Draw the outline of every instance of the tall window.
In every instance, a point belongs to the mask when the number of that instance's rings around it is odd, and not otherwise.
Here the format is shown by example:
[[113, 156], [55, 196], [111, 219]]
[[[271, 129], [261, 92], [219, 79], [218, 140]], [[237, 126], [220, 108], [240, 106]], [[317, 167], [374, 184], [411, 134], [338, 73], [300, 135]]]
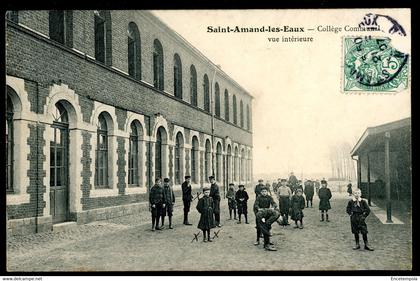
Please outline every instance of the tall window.
[[239, 181], [239, 175], [238, 177], [239, 171], [239, 160], [238, 149], [236, 146], [235, 150], [234, 159], [234, 179], [235, 181]]
[[175, 184], [180, 184], [182, 180], [181, 167], [182, 167], [181, 160], [181, 152], [183, 140], [182, 134], [179, 132], [176, 137], [175, 150]]
[[197, 74], [194, 65], [191, 65], [190, 70], [190, 97], [191, 103], [193, 106], [197, 106], [198, 102], [197, 97]]
[[160, 129], [158, 129], [156, 138], [155, 151], [155, 177], [158, 178], [158, 177], [161, 178], [162, 176], [162, 134]]
[[138, 130], [136, 125], [134, 121], [131, 123], [130, 130], [129, 148], [128, 163], [128, 183], [129, 185], [138, 186], [139, 184], [139, 154], [138, 143], [139, 139]]
[[196, 137], [194, 136], [192, 140], [191, 159], [191, 179], [193, 183], [197, 183], [198, 181], [198, 177], [197, 173], [198, 169], [197, 170], [198, 164], [198, 141]]
[[130, 76], [138, 80], [142, 79], [141, 78], [141, 45], [140, 36], [138, 28], [136, 24], [132, 22], [130, 22], [128, 28], [128, 71]]
[[51, 39], [62, 44], [72, 47], [72, 11], [55, 10], [51, 10], [49, 13], [49, 35]]
[[211, 148], [210, 141], [208, 140], [206, 140], [205, 149], [205, 179], [209, 179], [208, 178], [210, 174], [210, 170], [211, 156]]
[[208, 112], [210, 112], [210, 101], [209, 84], [209, 80], [207, 74], [205, 74], [204, 77], [203, 85], [204, 99], [204, 110]]
[[221, 116], [220, 109], [220, 90], [219, 85], [216, 81], [215, 88], [215, 114], [218, 118], [219, 117]]
[[18, 23], [18, 11], [7, 11], [6, 13], [6, 17], [7, 19], [16, 23]]
[[221, 170], [222, 153], [222, 147], [220, 143], [221, 142], [217, 143], [216, 154], [216, 180], [219, 181], [221, 180], [221, 175], [220, 175], [222, 168]]
[[175, 54], [174, 57], [174, 94], [176, 98], [182, 99], [182, 65], [181, 60], [178, 54]]
[[250, 121], [250, 114], [249, 105], [247, 105], [246, 108], [246, 115], [247, 123], [246, 121], [247, 125], [247, 128], [249, 131], [251, 126]]
[[240, 161], [241, 172], [240, 173], [241, 177], [240, 177], [243, 182], [245, 179], [245, 152], [242, 148], [241, 152], [241, 156]]
[[225, 89], [224, 96], [225, 112], [225, 120], [228, 121], [229, 121], [230, 118], [229, 117], [230, 112], [229, 109], [229, 94], [227, 89]]
[[112, 48], [111, 43], [112, 39], [111, 32], [111, 19], [109, 11], [100, 11], [94, 10], [95, 42], [95, 59], [107, 65], [112, 65]]
[[244, 111], [243, 106], [243, 102], [241, 99], [240, 104], [240, 125], [243, 129], [244, 125]]
[[233, 95], [233, 122], [236, 126], [237, 124], [237, 108], [236, 95]]
[[164, 88], [164, 74], [163, 53], [163, 49], [161, 43], [156, 39], [154, 40], [153, 61], [153, 67], [154, 87], [159, 90], [163, 90]]
[[6, 119], [6, 141], [7, 157], [6, 168], [7, 172], [6, 185], [6, 191], [11, 192], [13, 192], [13, 169], [14, 171], [13, 162], [13, 155], [14, 137], [13, 114], [14, 110], [12, 101], [9, 95], [7, 94], [7, 113]]
[[104, 113], [101, 113], [98, 118], [97, 138], [96, 161], [95, 168], [96, 166], [95, 181], [95, 187], [108, 187], [108, 128]]

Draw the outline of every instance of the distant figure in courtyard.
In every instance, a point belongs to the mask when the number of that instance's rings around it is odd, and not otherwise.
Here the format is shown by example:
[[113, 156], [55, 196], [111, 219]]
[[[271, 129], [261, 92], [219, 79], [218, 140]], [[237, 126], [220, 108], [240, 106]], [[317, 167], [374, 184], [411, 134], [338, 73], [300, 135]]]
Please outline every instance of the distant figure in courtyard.
[[164, 181], [163, 192], [164, 196], [162, 212], [162, 223], [161, 228], [165, 228], [164, 227], [165, 216], [168, 215], [169, 223], [169, 229], [173, 229], [172, 225], [173, 207], [173, 206], [175, 202], [175, 196], [172, 188], [170, 185], [170, 179], [165, 177]]
[[267, 181], [265, 185], [266, 188], [270, 196], [272, 196], [271, 187], [270, 183]]
[[254, 245], [260, 245], [260, 237], [263, 233], [264, 243], [264, 249], [271, 251], [275, 251], [277, 250], [270, 241], [270, 235], [271, 225], [280, 217], [280, 213], [277, 208], [277, 204], [274, 201], [272, 197], [268, 193], [268, 191], [264, 186], [261, 191], [261, 195], [258, 196], [255, 202], [254, 207], [254, 212], [256, 213], [257, 231], [257, 239]]
[[314, 185], [313, 181], [309, 180], [305, 182], [304, 192], [306, 200], [306, 207], [309, 208], [309, 202], [310, 204], [311, 209], [313, 205], [314, 187]]
[[368, 236], [367, 238], [368, 231], [367, 226], [365, 221], [366, 217], [370, 214], [370, 209], [367, 202], [361, 198], [361, 190], [356, 188], [353, 192], [353, 197], [348, 203], [346, 210], [350, 218], [351, 226], [351, 230], [354, 235], [355, 239], [355, 247], [353, 247], [354, 251], [360, 249], [359, 237], [359, 233], [361, 233], [363, 238], [364, 244], [364, 249], [371, 251], [375, 250], [368, 244]]
[[214, 214], [213, 208], [214, 204], [212, 197], [210, 197], [210, 188], [204, 186], [203, 191], [203, 197], [199, 199], [199, 200], [196, 207], [198, 211], [200, 214], [200, 219], [198, 224], [198, 228], [202, 230], [203, 234], [203, 242], [212, 242], [212, 239], [210, 237], [210, 229], [211, 229], [215, 227]]
[[350, 195], [348, 196], [352, 196], [353, 191], [352, 190], [352, 185], [351, 180], [347, 186], [347, 193]]
[[298, 180], [294, 174], [295, 173], [291, 172], [288, 180], [289, 185], [293, 193], [294, 193], [298, 185]]
[[226, 194], [226, 198], [228, 199], [229, 217], [230, 217], [229, 220], [232, 220], [232, 212], [234, 212], [234, 220], [236, 220], [237, 219], [236, 214], [237, 206], [235, 196], [234, 184], [230, 182], [228, 190]]
[[321, 180], [321, 187], [320, 187], [318, 195], [320, 200], [319, 205], [319, 209], [321, 212], [321, 220], [319, 221], [324, 221], [324, 212], [325, 214], [327, 223], [329, 220], [328, 210], [331, 209], [330, 200], [332, 196], [330, 189], [327, 186], [327, 181], [325, 180]]
[[210, 191], [210, 196], [213, 200], [213, 210], [217, 227], [221, 227], [222, 226], [220, 222], [220, 202], [221, 198], [220, 194], [219, 187], [216, 182], [214, 176], [209, 176], [209, 180], [211, 184]]
[[239, 190], [236, 192], [235, 197], [237, 203], [238, 213], [239, 219], [238, 224], [241, 224], [241, 215], [243, 214], [245, 219], [245, 223], [248, 224], [249, 224], [247, 214], [248, 214], [247, 209], [247, 202], [249, 198], [248, 194], [245, 190], [245, 189], [244, 185], [240, 184], [239, 186]]
[[255, 192], [256, 198], [261, 194], [261, 190], [263, 186], [264, 187], [263, 181], [264, 180], [260, 179], [259, 178], [258, 183], [255, 187], [254, 192]]
[[[292, 197], [290, 203], [291, 215], [291, 219], [295, 221], [295, 228], [299, 228], [302, 229], [303, 227], [303, 219], [304, 213], [303, 215], [303, 210], [305, 207], [305, 200], [303, 196], [302, 195], [302, 191], [301, 189], [297, 189], [295, 194]], [[298, 224], [300, 221], [300, 225]]]
[[319, 193], [320, 183], [318, 179], [315, 181], [315, 188], [317, 196], [318, 196]]
[[281, 179], [276, 180], [278, 181], [273, 181], [273, 186], [272, 184], [274, 194], [277, 194], [278, 186], [279, 188]]
[[285, 184], [287, 184], [287, 180], [285, 179], [281, 179], [280, 181], [280, 185], [277, 192], [277, 197], [279, 201], [279, 205], [280, 213], [282, 217], [282, 224], [283, 226], [290, 225], [288, 221], [289, 210], [290, 206], [290, 199], [292, 195], [292, 192], [290, 188]]
[[165, 207], [164, 202], [164, 192], [161, 184], [161, 180], [160, 178], [156, 178], [155, 183], [150, 189], [149, 196], [149, 200], [150, 208], [152, 215], [152, 231], [157, 230], [162, 230], [159, 226], [159, 219], [160, 217], [162, 212], [162, 208], [164, 208]]
[[192, 190], [190, 182], [191, 180], [191, 176], [187, 175], [186, 177], [185, 175], [185, 180], [182, 184], [182, 198], [184, 207], [183, 212], [184, 210], [184, 219], [183, 224], [186, 225], [193, 225], [189, 222], [188, 218], [188, 214], [190, 210], [190, 206], [193, 199], [192, 194]]

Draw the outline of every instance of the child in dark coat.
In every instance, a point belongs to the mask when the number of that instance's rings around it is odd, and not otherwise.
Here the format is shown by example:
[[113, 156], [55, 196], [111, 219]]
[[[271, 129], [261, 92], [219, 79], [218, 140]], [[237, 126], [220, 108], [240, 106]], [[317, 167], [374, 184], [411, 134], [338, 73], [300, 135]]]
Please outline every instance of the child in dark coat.
[[356, 244], [352, 249], [356, 250], [360, 249], [359, 238], [359, 233], [362, 233], [363, 239], [365, 244], [364, 249], [371, 251], [375, 250], [369, 246], [368, 241], [367, 235], [368, 233], [367, 226], [365, 221], [366, 217], [370, 214], [370, 209], [366, 201], [361, 198], [361, 193], [360, 189], [353, 190], [353, 198], [348, 203], [346, 211], [350, 216], [351, 230], [354, 235]]
[[[299, 228], [302, 229], [303, 227], [303, 219], [304, 215], [302, 210], [305, 208], [305, 200], [303, 196], [302, 195], [302, 190], [298, 188], [296, 191], [296, 194], [293, 195], [290, 202], [291, 214], [291, 219], [295, 221], [295, 228]], [[300, 226], [299, 227], [298, 222], [300, 222]]]
[[245, 223], [248, 224], [247, 213], [247, 202], [249, 198], [249, 197], [245, 189], [243, 184], [239, 185], [239, 190], [236, 192], [235, 197], [237, 204], [239, 220], [239, 221], [236, 223], [241, 224], [241, 215], [243, 214], [245, 218]]
[[232, 210], [234, 213], [234, 220], [236, 220], [236, 208], [237, 208], [236, 204], [235, 195], [234, 184], [230, 182], [229, 186], [226, 196], [228, 200], [228, 204], [230, 220], [232, 220]]
[[320, 199], [319, 205], [319, 209], [321, 212], [321, 220], [319, 221], [324, 221], [324, 212], [325, 214], [327, 223], [328, 222], [329, 222], [328, 210], [331, 209], [330, 200], [332, 196], [330, 189], [327, 186], [327, 182], [326, 180], [322, 180], [321, 183], [321, 187], [319, 190], [318, 195]]
[[[212, 242], [212, 239], [210, 237], [210, 229], [215, 228], [215, 222], [213, 214], [213, 199], [209, 196], [210, 194], [210, 190], [207, 186], [203, 190], [204, 197], [200, 198], [197, 204], [197, 209], [200, 214], [200, 218], [198, 226], [198, 228], [202, 230], [203, 232], [203, 242], [208, 242]], [[207, 241], [206, 240], [206, 234], [207, 236]]]

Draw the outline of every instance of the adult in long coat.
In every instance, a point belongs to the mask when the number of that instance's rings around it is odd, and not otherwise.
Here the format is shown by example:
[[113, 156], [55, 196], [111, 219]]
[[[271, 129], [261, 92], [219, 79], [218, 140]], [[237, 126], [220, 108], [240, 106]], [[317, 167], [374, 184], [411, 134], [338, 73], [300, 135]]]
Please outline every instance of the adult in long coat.
[[216, 182], [214, 176], [210, 176], [209, 179], [211, 183], [210, 192], [210, 196], [213, 200], [213, 210], [215, 218], [216, 224], [216, 226], [221, 227], [220, 220], [220, 202], [221, 198], [220, 194], [219, 187]]
[[304, 192], [306, 200], [306, 206], [308, 209], [309, 205], [309, 201], [311, 204], [311, 208], [313, 204], [314, 189], [314, 185], [312, 181], [309, 180], [305, 182]]
[[164, 206], [164, 192], [163, 188], [161, 184], [161, 179], [157, 178], [154, 185], [150, 188], [149, 193], [149, 200], [150, 208], [152, 215], [152, 231], [157, 230], [162, 230], [159, 226], [159, 219], [161, 215], [162, 211], [162, 209]]
[[193, 199], [192, 194], [192, 190], [190, 182], [191, 180], [191, 176], [187, 175], [186, 177], [185, 175], [185, 180], [182, 184], [181, 189], [182, 187], [182, 198], [184, 207], [183, 212], [184, 210], [184, 219], [183, 224], [186, 225], [191, 225], [193, 224], [189, 223], [188, 216], [189, 211], [190, 213], [190, 206]]

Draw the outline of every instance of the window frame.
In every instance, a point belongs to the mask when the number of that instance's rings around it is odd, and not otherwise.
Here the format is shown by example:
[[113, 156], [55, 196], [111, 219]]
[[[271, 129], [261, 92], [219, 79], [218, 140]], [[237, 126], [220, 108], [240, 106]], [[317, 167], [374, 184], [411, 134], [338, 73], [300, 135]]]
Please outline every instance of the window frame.
[[[95, 165], [95, 188], [109, 188], [109, 169], [108, 165], [109, 155], [109, 137], [108, 132], [109, 128], [105, 117], [102, 112], [98, 117], [97, 140], [96, 150]], [[106, 127], [107, 128], [101, 128], [101, 117]], [[101, 145], [101, 137], [103, 137], [104, 142]], [[100, 175], [101, 171], [103, 172], [101, 178]]]
[[128, 186], [140, 186], [139, 177], [139, 137], [138, 130], [135, 123], [133, 121], [130, 126], [129, 146], [128, 157]]

